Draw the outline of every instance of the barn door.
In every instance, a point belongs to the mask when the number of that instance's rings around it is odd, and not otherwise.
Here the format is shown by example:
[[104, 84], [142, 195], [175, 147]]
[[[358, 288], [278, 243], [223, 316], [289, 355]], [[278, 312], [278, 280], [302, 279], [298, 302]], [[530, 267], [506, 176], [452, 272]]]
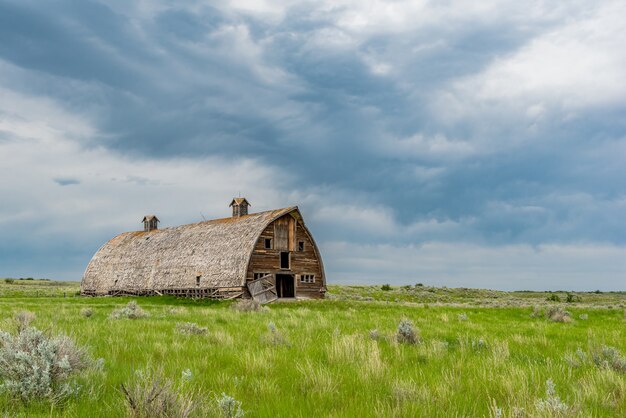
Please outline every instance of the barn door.
[[294, 251], [295, 229], [295, 222], [293, 217], [289, 216], [286, 216], [275, 221], [274, 225], [275, 249], [283, 251]]
[[247, 282], [247, 286], [253, 300], [257, 301], [262, 304], [268, 303], [272, 302], [278, 298], [277, 296], [275, 283], [272, 274], [267, 274], [261, 278]]

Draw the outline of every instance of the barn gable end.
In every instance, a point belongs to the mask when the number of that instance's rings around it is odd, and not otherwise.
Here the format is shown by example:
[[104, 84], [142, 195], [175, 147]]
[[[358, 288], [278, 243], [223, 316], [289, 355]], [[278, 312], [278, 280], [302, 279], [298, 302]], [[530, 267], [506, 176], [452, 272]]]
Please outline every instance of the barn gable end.
[[[293, 276], [285, 280], [293, 280], [293, 284], [295, 296], [299, 297], [318, 298], [323, 297], [326, 289], [326, 282], [322, 260], [315, 242], [311, 234], [305, 225], [298, 211], [282, 216], [267, 226], [261, 234], [256, 244], [249, 263], [247, 280], [249, 281], [270, 274], [275, 283], [277, 276]], [[289, 268], [281, 268], [281, 253], [289, 253]], [[267, 239], [271, 244], [269, 249], [266, 245]], [[277, 282], [277, 288], [282, 284]]]

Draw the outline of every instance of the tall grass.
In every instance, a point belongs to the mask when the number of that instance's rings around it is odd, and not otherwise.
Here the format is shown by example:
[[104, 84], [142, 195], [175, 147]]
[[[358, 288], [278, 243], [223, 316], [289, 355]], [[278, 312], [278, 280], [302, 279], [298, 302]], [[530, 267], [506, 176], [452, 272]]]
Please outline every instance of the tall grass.
[[[128, 415], [128, 402], [120, 389], [122, 384], [129, 390], [137, 370], [161, 369], [163, 382], [171, 381], [183, 398], [189, 394], [201, 394], [216, 408], [223, 393], [239, 402], [247, 417], [268, 416], [418, 416], [493, 416], [496, 407], [506, 417], [525, 411], [527, 417], [549, 413], [539, 407], [549, 399], [546, 382], [551, 379], [560, 402], [577, 416], [626, 416], [626, 375], [621, 371], [626, 345], [623, 310], [567, 305], [573, 319], [586, 314], [588, 319], [554, 323], [544, 315], [531, 317], [532, 307], [460, 307], [400, 303], [324, 300], [271, 305], [261, 313], [244, 313], [232, 308], [230, 302], [181, 301], [165, 297], [135, 298], [148, 316], [135, 320], [110, 320], [111, 313], [131, 301], [124, 298], [0, 298], [0, 329], [15, 331], [12, 319], [16, 312], [29, 311], [35, 314], [28, 325], [70, 336], [80, 346], [87, 349], [93, 358], [104, 358], [104, 366], [97, 376], [78, 376], [76, 382], [84, 389], [51, 413], [49, 405], [16, 403], [8, 394], [0, 394], [0, 413], [21, 416], [76, 416], [107, 417]], [[396, 337], [401, 320], [408, 320], [419, 333], [421, 344], [400, 343]], [[93, 312], [88, 318], [81, 313], [87, 307]], [[459, 315], [466, 315], [469, 320], [459, 320]], [[226, 398], [224, 405], [235, 405]]]

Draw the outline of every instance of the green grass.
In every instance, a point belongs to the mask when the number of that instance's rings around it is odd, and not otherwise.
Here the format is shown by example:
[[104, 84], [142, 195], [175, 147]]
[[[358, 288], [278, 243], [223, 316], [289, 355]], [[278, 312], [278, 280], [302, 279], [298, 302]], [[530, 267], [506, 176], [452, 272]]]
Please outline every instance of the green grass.
[[70, 281], [56, 281], [30, 278], [26, 279], [1, 278], [0, 281], [0, 297], [69, 297], [76, 296], [80, 291], [80, 282]]
[[[621, 294], [589, 294], [589, 299], [577, 304], [558, 304], [572, 312], [572, 323], [554, 323], [542, 317], [531, 317], [532, 305], [545, 303], [545, 294], [517, 295], [496, 292], [497, 306], [483, 303], [494, 300], [487, 291], [450, 290], [440, 289], [428, 293], [451, 298], [447, 306], [440, 300], [421, 299], [421, 291], [394, 288], [381, 294], [369, 287], [331, 287], [331, 300], [278, 303], [261, 312], [239, 312], [232, 309], [229, 302], [178, 300], [166, 297], [134, 298], [151, 317], [127, 321], [108, 319], [113, 309], [124, 306], [131, 298], [29, 297], [0, 297], [1, 328], [7, 330], [13, 326], [10, 319], [16, 311], [28, 310], [37, 314], [33, 325], [53, 333], [66, 333], [88, 348], [93, 357], [105, 359], [104, 371], [83, 377], [83, 395], [52, 411], [45, 405], [22, 405], [0, 396], [0, 410], [21, 416], [124, 417], [125, 405], [118, 387], [131, 379], [135, 370], [162, 368], [165, 375], [178, 382], [183, 371], [190, 368], [194, 377], [184, 386], [208, 399], [225, 392], [241, 401], [248, 416], [296, 417], [463, 416], [492, 416], [494, 405], [503, 409], [504, 417], [512, 414], [514, 408], [523, 408], [529, 416], [537, 416], [536, 401], [545, 398], [546, 381], [551, 378], [562, 401], [569, 405], [575, 416], [626, 416], [626, 375], [585, 361], [575, 365], [571, 359], [578, 348], [587, 353], [605, 344], [626, 353], [626, 327]], [[410, 319], [420, 331], [422, 344], [413, 345], [398, 344], [393, 337], [402, 318]], [[179, 322], [192, 322], [209, 329], [205, 335], [181, 335], [174, 330]], [[284, 339], [275, 344], [267, 327], [271, 321]], [[82, 317], [81, 310], [89, 306], [94, 312], [91, 318]], [[378, 330], [379, 339], [369, 338], [372, 329]], [[5, 287], [18, 285], [1, 283], [0, 290], [5, 295]], [[531, 300], [523, 306], [518, 306], [518, 300]], [[587, 320], [578, 319], [582, 313], [589, 315]]]

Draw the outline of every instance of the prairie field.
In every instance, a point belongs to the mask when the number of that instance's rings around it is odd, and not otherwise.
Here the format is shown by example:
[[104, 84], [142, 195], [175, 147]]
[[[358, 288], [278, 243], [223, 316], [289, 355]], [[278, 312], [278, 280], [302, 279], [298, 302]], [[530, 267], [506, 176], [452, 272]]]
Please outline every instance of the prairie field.
[[[51, 336], [67, 335], [92, 358], [92, 365], [67, 378], [79, 388], [61, 401], [23, 400], [3, 390], [0, 396], [0, 411], [7, 416], [125, 417], [133, 416], [124, 390], [145, 376], [160, 376], [181, 399], [192, 400], [197, 407], [189, 416], [238, 416], [236, 412], [219, 409], [219, 400], [231, 396], [248, 417], [445, 417], [626, 416], [626, 297], [625, 293], [507, 292], [415, 286], [382, 288], [378, 286], [329, 286], [328, 299], [274, 303], [258, 310], [242, 311], [234, 301], [198, 301], [159, 297], [129, 298], [77, 298], [78, 283], [17, 280], [0, 284], [0, 329], [15, 336], [25, 311], [29, 312], [27, 323]], [[121, 310], [134, 300], [143, 314], [126, 317]]]

